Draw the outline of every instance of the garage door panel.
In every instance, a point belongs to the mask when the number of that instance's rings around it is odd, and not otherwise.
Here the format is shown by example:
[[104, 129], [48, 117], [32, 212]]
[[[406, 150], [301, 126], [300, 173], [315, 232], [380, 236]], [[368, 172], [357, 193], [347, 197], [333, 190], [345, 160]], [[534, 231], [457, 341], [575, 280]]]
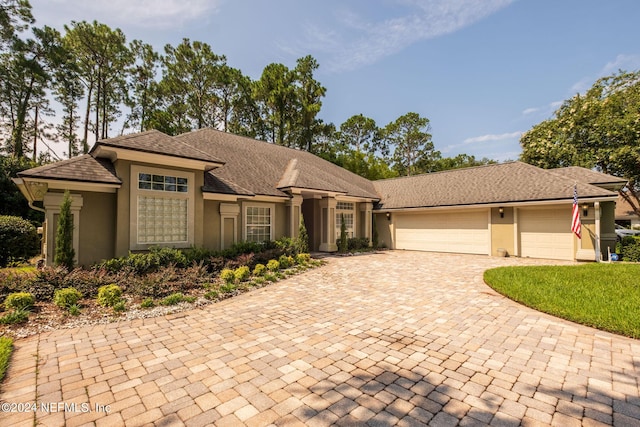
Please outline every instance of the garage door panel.
[[397, 214], [395, 219], [396, 241], [396, 248], [400, 249], [460, 253], [485, 254], [489, 253], [488, 244], [488, 216], [486, 211], [475, 211], [477, 212], [457, 213]]
[[521, 251], [521, 256], [526, 257], [570, 260], [574, 259], [573, 235], [570, 229], [570, 214], [560, 209], [529, 209], [531, 210], [522, 209], [519, 213], [520, 245]]

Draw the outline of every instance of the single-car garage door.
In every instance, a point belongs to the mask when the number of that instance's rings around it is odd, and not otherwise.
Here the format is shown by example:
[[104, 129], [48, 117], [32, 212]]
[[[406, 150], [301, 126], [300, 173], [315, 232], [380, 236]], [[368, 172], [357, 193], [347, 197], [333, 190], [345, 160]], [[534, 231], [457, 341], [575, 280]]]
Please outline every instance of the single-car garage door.
[[520, 253], [522, 257], [540, 258], [570, 260], [574, 260], [574, 250], [573, 235], [571, 231], [571, 207], [562, 207], [553, 209], [518, 209], [518, 225], [520, 232]]
[[403, 214], [394, 214], [395, 235], [396, 241], [395, 247], [398, 249], [475, 254], [489, 254], [488, 212], [484, 210], [475, 210], [477, 211], [437, 213]]

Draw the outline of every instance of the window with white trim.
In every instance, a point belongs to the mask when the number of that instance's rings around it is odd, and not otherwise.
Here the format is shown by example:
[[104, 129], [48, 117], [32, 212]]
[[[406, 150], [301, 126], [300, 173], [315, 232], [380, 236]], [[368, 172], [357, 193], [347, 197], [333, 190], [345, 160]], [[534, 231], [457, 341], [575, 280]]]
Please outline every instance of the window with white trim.
[[341, 234], [342, 219], [344, 218], [346, 229], [347, 236], [350, 238], [354, 237], [354, 229], [355, 207], [355, 203], [351, 202], [337, 202], [336, 209], [336, 238], [339, 239]]
[[272, 205], [252, 204], [245, 207], [245, 241], [260, 242], [273, 240], [273, 218], [274, 206]]
[[161, 169], [136, 165], [131, 166], [131, 176], [134, 181], [131, 193], [132, 224], [130, 244], [131, 249], [145, 249], [153, 245], [170, 245], [180, 247], [186, 247], [193, 244], [194, 198], [193, 181], [194, 177], [193, 173]]

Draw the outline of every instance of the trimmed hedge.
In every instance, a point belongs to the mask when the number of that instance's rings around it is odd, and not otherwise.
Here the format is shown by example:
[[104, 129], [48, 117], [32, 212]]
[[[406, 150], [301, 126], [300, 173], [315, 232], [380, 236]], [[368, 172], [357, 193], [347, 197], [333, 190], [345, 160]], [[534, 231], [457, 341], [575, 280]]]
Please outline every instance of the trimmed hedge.
[[0, 267], [6, 267], [10, 262], [27, 260], [40, 252], [40, 239], [37, 233], [36, 227], [28, 221], [19, 217], [2, 215], [0, 218]]

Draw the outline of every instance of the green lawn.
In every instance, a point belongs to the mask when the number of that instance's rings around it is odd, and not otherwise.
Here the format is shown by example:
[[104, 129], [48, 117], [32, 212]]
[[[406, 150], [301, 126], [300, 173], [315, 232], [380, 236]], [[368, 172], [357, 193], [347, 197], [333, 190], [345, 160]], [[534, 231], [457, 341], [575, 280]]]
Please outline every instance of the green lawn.
[[571, 266], [551, 266], [503, 267], [489, 270], [484, 273], [484, 281], [498, 292], [518, 302], [537, 310], [592, 327], [635, 338], [640, 338], [640, 264], [594, 264]]

